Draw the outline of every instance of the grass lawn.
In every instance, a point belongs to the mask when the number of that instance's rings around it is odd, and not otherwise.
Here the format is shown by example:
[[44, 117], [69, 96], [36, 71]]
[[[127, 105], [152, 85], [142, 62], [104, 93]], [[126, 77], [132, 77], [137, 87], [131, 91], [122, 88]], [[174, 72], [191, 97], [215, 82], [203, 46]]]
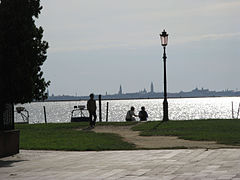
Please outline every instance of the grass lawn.
[[[51, 150], [111, 150], [126, 150], [135, 149], [135, 145], [123, 141], [121, 137], [115, 134], [105, 133], [96, 133], [92, 131], [86, 130], [79, 130], [79, 129], [88, 127], [88, 123], [50, 123], [48, 124], [16, 124], [15, 127], [20, 130], [20, 149]], [[122, 125], [123, 123], [118, 124]]]
[[231, 145], [240, 145], [240, 120], [234, 119], [220, 119], [216, 120], [199, 120], [177, 121], [170, 121], [162, 123], [158, 122], [150, 122], [139, 124], [131, 129], [141, 131], [140, 135], [147, 136], [177, 136], [180, 138], [188, 140], [196, 140], [215, 141], [219, 143]]
[[[48, 124], [16, 124], [15, 127], [20, 130], [20, 149], [51, 150], [74, 150], [78, 151], [93, 150], [129, 150], [136, 149], [135, 145], [124, 141], [122, 139], [119, 135], [110, 133], [98, 133], [88, 130], [80, 130], [88, 128], [88, 123], [50, 123]], [[226, 120], [221, 119], [217, 120], [199, 120], [177, 121], [172, 121], [164, 122], [156, 121], [143, 123], [133, 122], [109, 122], [97, 123], [97, 126], [133, 126], [133, 130], [141, 131], [140, 135], [145, 136], [177, 136], [182, 139], [193, 140], [215, 141], [218, 143], [240, 146], [240, 120], [231, 120], [233, 119]]]

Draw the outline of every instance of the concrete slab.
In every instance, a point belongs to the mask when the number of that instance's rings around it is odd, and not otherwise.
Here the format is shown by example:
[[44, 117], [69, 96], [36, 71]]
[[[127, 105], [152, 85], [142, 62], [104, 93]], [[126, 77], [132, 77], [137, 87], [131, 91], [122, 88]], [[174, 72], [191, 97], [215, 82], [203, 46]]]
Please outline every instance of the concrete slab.
[[178, 180], [189, 179], [193, 180], [204, 179], [240, 179], [240, 149], [215, 149], [211, 150], [199, 149], [183, 150], [147, 150], [125, 151], [105, 151], [95, 152], [91, 151], [85, 152], [48, 151], [43, 151], [21, 150], [19, 154], [13, 156], [0, 159], [0, 179], [9, 180], [7, 179], [32, 180], [54, 179], [81, 180], [93, 180], [97, 179], [102, 180], [113, 180], [117, 179], [122, 180], [128, 180], [132, 179], [141, 180], [153, 180], [157, 179]]

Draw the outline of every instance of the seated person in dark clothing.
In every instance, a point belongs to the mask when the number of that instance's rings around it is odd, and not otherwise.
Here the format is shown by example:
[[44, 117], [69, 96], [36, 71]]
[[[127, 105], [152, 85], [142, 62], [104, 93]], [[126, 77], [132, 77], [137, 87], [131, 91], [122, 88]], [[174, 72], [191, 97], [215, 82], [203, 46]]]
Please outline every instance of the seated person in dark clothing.
[[131, 109], [127, 112], [126, 119], [126, 121], [136, 121], [135, 117], [137, 117], [137, 116], [134, 112], [135, 109], [132, 105]]
[[139, 111], [139, 115], [138, 115], [140, 119], [140, 121], [147, 121], [148, 115], [146, 111], [145, 112], [145, 108], [143, 105], [141, 108], [141, 111]]

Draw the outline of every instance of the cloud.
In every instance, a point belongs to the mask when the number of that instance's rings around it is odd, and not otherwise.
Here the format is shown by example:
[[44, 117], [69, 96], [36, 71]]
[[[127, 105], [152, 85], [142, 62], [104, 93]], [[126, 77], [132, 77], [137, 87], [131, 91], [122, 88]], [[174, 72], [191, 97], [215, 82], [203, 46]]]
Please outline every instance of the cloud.
[[[134, 50], [137, 48], [155, 46], [157, 45], [161, 42], [158, 38], [158, 34], [154, 34], [156, 35], [151, 35], [152, 39], [142, 41], [124, 42], [126, 43], [119, 41], [120, 42], [115, 42], [111, 41], [103, 43], [101, 41], [89, 44], [76, 45], [72, 45], [62, 46], [61, 47], [57, 46], [52, 48], [53, 47], [48, 48], [50, 53], [66, 52], [87, 51], [92, 51], [108, 49], [123, 49]], [[240, 32], [233, 32], [231, 33], [226, 33], [210, 34], [206, 34], [191, 36], [183, 36], [171, 38], [171, 36], [169, 40], [172, 46], [173, 45], [178, 45], [183, 44], [200, 41], [218, 40], [225, 39], [240, 38]]]
[[122, 43], [116, 44], [99, 44], [95, 43], [95, 44], [88, 45], [84, 45], [68, 46], [57, 47], [49, 48], [49, 52], [52, 53], [64, 52], [68, 52], [85, 51], [90, 51], [106, 49], [123, 48], [125, 48], [129, 46], [126, 44], [120, 44]]
[[221, 11], [226, 10], [228, 11], [232, 9], [239, 9], [240, 3], [240, 1], [225, 1], [223, 2], [215, 3], [210, 6], [207, 6], [206, 5], [205, 10], [210, 11], [218, 11], [223, 12]]
[[217, 40], [225, 39], [240, 38], [240, 32], [235, 32], [231, 33], [227, 33], [211, 34], [205, 34], [197, 36], [189, 36], [181, 37], [175, 41], [174, 40], [172, 44], [175, 45], [186, 43], [194, 42], [198, 41], [202, 41]]
[[[239, 26], [236, 22], [239, 15], [239, 11], [240, 1], [224, 0], [213, 0], [209, 1], [205, 0], [191, 1], [192, 0], [172, 1], [152, 0], [148, 1], [134, 0], [129, 1], [125, 0], [119, 1], [104, 0], [100, 1], [68, 0], [70, 1], [58, 0], [60, 1], [53, 0], [49, 1], [43, 1], [44, 5], [43, 17], [40, 17], [40, 23], [45, 29], [45, 39], [49, 41], [50, 45], [49, 53], [83, 51], [92, 51], [104, 49], [134, 49], [141, 47], [157, 46], [160, 42], [158, 34], [165, 27], [170, 35], [170, 43], [174, 45], [196, 41], [202, 41], [226, 38], [230, 38], [239, 36]], [[232, 33], [229, 32], [228, 27]]]
[[203, 35], [199, 38], [204, 40], [206, 39], [215, 40], [219, 39], [223, 39], [227, 38], [227, 39], [229, 38], [240, 37], [240, 32], [234, 32], [236, 33], [231, 33], [217, 34], [209, 34]]

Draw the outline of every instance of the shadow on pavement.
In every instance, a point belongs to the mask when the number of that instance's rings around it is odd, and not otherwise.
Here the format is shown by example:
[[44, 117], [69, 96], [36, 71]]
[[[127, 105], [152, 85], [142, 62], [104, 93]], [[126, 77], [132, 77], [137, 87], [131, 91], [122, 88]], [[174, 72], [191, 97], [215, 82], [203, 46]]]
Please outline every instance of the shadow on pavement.
[[0, 168], [3, 167], [12, 167], [12, 164], [15, 163], [21, 162], [26, 160], [0, 160]]

